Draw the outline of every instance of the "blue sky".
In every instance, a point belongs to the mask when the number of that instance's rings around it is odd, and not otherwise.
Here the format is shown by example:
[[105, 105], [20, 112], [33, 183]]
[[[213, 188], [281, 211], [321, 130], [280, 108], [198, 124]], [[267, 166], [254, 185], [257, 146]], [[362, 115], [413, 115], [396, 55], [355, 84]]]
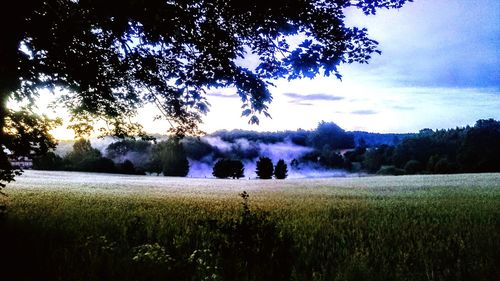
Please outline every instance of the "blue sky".
[[[261, 131], [312, 129], [322, 120], [335, 122], [346, 130], [362, 130], [376, 132], [416, 132], [423, 128], [441, 129], [474, 124], [476, 120], [490, 118], [500, 119], [500, 0], [416, 0], [399, 10], [384, 10], [373, 16], [366, 16], [355, 10], [347, 10], [347, 23], [351, 25], [367, 27], [372, 38], [379, 41], [382, 56], [376, 55], [369, 65], [345, 65], [340, 68], [343, 78], [342, 82], [333, 78], [322, 77], [291, 81], [279, 80], [271, 90], [274, 99], [270, 106], [271, 120], [262, 116], [260, 126], [246, 124], [249, 119], [241, 117], [240, 101], [233, 89], [220, 89], [211, 91], [208, 98], [212, 106], [201, 127], [207, 132], [223, 129], [247, 129]], [[164, 133], [168, 128], [166, 122], [152, 121], [156, 110], [148, 107], [141, 111], [139, 118], [146, 130], [152, 133]], [[62, 128], [55, 133], [59, 138], [68, 138], [69, 133]], [[256, 63], [251, 60], [240, 62], [251, 66]]]

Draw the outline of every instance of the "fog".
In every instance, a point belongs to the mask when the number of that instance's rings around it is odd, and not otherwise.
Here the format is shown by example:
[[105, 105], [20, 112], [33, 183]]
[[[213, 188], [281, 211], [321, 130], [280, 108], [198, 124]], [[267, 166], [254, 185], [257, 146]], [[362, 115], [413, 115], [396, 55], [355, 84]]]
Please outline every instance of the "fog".
[[[289, 163], [294, 159], [299, 159], [307, 153], [312, 152], [312, 148], [297, 145], [288, 140], [276, 143], [264, 143], [252, 141], [245, 139], [237, 139], [233, 142], [227, 142], [218, 137], [203, 137], [202, 140], [206, 142], [219, 151], [228, 158], [234, 157], [236, 155], [247, 155], [251, 158], [241, 158], [245, 168], [245, 179], [256, 179], [256, 163], [259, 157], [267, 157], [271, 159], [275, 166], [278, 160], [283, 159], [288, 166], [288, 178], [307, 178], [336, 177], [355, 176], [343, 170], [338, 170], [326, 169], [317, 164], [300, 163], [296, 168], [292, 167]], [[198, 161], [189, 158], [190, 166], [188, 177], [199, 178], [213, 178], [212, 173], [213, 164], [219, 159], [212, 154]]]

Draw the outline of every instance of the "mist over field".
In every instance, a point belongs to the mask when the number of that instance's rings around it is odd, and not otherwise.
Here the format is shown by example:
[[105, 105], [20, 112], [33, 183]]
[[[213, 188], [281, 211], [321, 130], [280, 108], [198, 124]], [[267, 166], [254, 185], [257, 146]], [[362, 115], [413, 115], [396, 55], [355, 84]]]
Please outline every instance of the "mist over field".
[[[301, 163], [295, 168], [289, 166], [290, 162], [294, 159], [301, 159], [305, 154], [313, 151], [314, 149], [310, 147], [300, 146], [293, 143], [288, 139], [283, 142], [271, 143], [264, 143], [243, 138], [236, 139], [234, 142], [227, 142], [218, 137], [209, 136], [201, 138], [222, 153], [228, 155], [234, 155], [242, 152], [247, 154], [246, 156], [252, 158], [242, 160], [245, 168], [245, 177], [251, 179], [256, 178], [256, 162], [259, 157], [269, 157], [275, 164], [278, 160], [282, 159], [289, 165], [288, 178], [308, 178], [331, 177], [342, 177], [350, 175], [356, 175], [341, 169], [329, 169], [310, 163]], [[218, 157], [213, 153], [199, 160], [189, 159], [190, 169], [188, 177], [201, 178], [212, 178], [212, 168]]]
[[[291, 167], [290, 162], [294, 159], [300, 159], [306, 154], [315, 151], [312, 147], [301, 146], [293, 143], [290, 139], [275, 143], [264, 143], [260, 141], [251, 140], [244, 138], [238, 138], [232, 142], [223, 140], [218, 136], [209, 136], [200, 137], [201, 141], [208, 144], [214, 148], [215, 153], [211, 153], [198, 159], [188, 157], [189, 165], [189, 170], [188, 177], [195, 178], [215, 178], [212, 174], [214, 163], [223, 156], [237, 158], [241, 158], [245, 168], [245, 179], [255, 179], [257, 176], [255, 172], [256, 168], [256, 162], [259, 157], [269, 157], [275, 163], [282, 158], [288, 165], [288, 178], [312, 178], [335, 177], [358, 176], [360, 173], [350, 173], [343, 169], [328, 169], [317, 164], [308, 162], [301, 163], [296, 167]], [[125, 154], [111, 159], [116, 163], [120, 163], [130, 159], [137, 167], [148, 161], [150, 154], [130, 151]], [[111, 144], [121, 140], [111, 137], [90, 139], [92, 146], [100, 151], [103, 155], [107, 155], [107, 147]], [[56, 152], [59, 156], [63, 157], [71, 152], [74, 141], [61, 141], [57, 147]], [[158, 141], [163, 140], [160, 137]]]

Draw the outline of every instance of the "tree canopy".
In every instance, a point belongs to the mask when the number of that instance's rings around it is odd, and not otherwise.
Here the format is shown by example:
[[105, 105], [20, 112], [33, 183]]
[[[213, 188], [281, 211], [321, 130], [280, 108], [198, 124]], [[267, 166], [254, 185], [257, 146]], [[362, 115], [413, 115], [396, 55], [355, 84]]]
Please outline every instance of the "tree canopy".
[[[143, 135], [142, 126], [130, 121], [140, 107], [148, 103], [155, 104], [161, 113], [159, 117], [166, 118], [178, 134], [196, 134], [202, 117], [210, 108], [204, 92], [211, 87], [235, 87], [243, 105], [242, 116], [248, 117], [250, 123], [259, 123], [258, 114], [269, 116], [267, 109], [272, 97], [268, 88], [274, 78], [294, 79], [306, 77], [311, 78], [319, 74], [341, 76], [337, 67], [342, 63], [367, 63], [373, 53], [380, 53], [377, 42], [369, 38], [366, 29], [346, 26], [344, 22], [344, 10], [350, 7], [361, 9], [365, 14], [375, 14], [379, 8], [399, 8], [405, 3], [413, 0], [296, 0], [274, 1], [251, 0], [244, 3], [234, 0], [180, 0], [176, 1], [154, 0], [48, 0], [44, 1], [28, 0], [24, 1], [5, 1], [0, 4], [0, 25], [4, 27], [1, 32], [0, 57], [0, 120], [1, 168], [2, 179], [8, 179], [12, 172], [6, 160], [6, 148], [16, 155], [19, 142], [34, 149], [54, 140], [46, 137], [31, 138], [16, 133], [19, 123], [8, 124], [17, 113], [6, 106], [9, 99], [26, 102], [32, 107], [41, 89], [63, 90], [58, 103], [67, 107], [72, 116], [72, 127], [78, 133], [83, 134], [93, 130], [96, 120], [103, 120], [108, 125], [100, 128], [103, 133], [124, 137], [130, 135]], [[245, 58], [249, 53], [258, 57], [258, 66], [253, 70], [238, 64], [238, 59]], [[290, 36], [300, 35], [300, 44], [291, 44]], [[51, 123], [40, 117], [38, 121], [50, 127]]]

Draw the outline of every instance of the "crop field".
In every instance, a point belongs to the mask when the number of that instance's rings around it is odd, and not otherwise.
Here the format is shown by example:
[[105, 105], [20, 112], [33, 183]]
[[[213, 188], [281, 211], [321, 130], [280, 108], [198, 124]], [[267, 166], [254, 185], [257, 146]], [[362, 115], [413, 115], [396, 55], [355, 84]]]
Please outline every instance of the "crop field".
[[230, 180], [131, 176], [67, 172], [28, 171], [5, 189], [9, 197], [0, 197], [8, 211], [0, 213], [1, 268], [6, 280], [500, 280], [500, 174], [477, 174], [326, 178], [321, 179], [255, 180]]

